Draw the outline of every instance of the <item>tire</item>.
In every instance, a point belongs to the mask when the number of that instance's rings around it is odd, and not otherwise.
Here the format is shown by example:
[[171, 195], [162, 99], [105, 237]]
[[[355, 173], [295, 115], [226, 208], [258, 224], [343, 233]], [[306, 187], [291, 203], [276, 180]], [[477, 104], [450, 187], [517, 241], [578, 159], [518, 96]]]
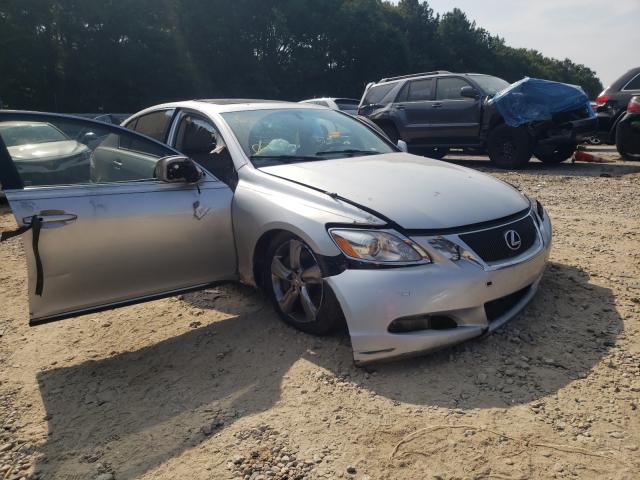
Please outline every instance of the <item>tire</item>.
[[273, 239], [267, 251], [267, 262], [263, 271], [263, 284], [276, 311], [286, 323], [304, 332], [316, 335], [325, 335], [332, 332], [344, 324], [344, 315], [336, 297], [330, 287], [322, 278], [323, 267], [321, 262], [306, 243], [292, 234], [282, 232]]
[[396, 145], [400, 139], [399, 133], [397, 129], [393, 124], [389, 123], [383, 123], [378, 125], [379, 127], [393, 144]]
[[533, 151], [534, 155], [541, 161], [546, 164], [558, 164], [570, 158], [576, 150], [577, 144], [557, 145], [546, 144], [548, 145], [536, 145]]
[[527, 130], [521, 127], [511, 127], [505, 124], [500, 124], [490, 131], [487, 142], [487, 148], [490, 160], [499, 168], [510, 169], [518, 169], [524, 167], [530, 159], [533, 151], [533, 141]]
[[629, 152], [629, 145], [630, 141], [629, 137], [633, 133], [623, 128], [619, 124], [616, 130], [616, 148], [621, 157], [625, 160], [630, 161], [640, 161], [640, 154], [633, 154]]

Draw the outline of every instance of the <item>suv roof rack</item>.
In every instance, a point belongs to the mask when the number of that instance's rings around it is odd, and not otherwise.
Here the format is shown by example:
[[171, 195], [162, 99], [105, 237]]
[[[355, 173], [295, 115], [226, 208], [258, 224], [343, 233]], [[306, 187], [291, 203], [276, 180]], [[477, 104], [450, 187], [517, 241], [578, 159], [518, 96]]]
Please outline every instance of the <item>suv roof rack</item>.
[[406, 75], [384, 78], [379, 81], [384, 82], [398, 80], [423, 76], [442, 74], [446, 74], [451, 73], [450, 71], [440, 70], [435, 71], [425, 72], [419, 73]]

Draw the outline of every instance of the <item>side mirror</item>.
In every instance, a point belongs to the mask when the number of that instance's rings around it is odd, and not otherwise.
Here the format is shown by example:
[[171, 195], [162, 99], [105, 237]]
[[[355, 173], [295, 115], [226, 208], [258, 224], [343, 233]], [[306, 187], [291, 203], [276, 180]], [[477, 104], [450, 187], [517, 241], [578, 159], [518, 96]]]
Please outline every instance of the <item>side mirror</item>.
[[480, 96], [479, 92], [474, 87], [470, 86], [465, 86], [460, 89], [460, 95], [463, 97], [467, 98], [478, 99]]
[[194, 161], [187, 157], [183, 156], [171, 156], [160, 159], [157, 163], [155, 169], [155, 177], [163, 182], [174, 183], [178, 182], [193, 183], [197, 183], [204, 176], [203, 172]]
[[402, 140], [398, 140], [397, 145], [397, 146], [402, 152], [407, 153], [408, 153], [408, 146], [406, 142]]
[[85, 132], [81, 139], [81, 143], [88, 144], [92, 142], [93, 141], [97, 140], [98, 137], [96, 133], [92, 131]]

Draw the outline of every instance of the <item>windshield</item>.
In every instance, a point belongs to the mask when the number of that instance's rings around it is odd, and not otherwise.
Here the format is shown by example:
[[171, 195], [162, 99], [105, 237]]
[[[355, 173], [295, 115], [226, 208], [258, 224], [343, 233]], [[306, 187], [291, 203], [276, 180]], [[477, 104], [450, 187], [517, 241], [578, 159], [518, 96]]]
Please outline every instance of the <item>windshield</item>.
[[69, 139], [63, 133], [51, 125], [43, 123], [15, 123], [0, 126], [0, 131], [3, 139], [7, 147], [31, 144], [65, 141]]
[[471, 78], [479, 85], [486, 95], [491, 96], [495, 95], [500, 91], [508, 87], [510, 84], [504, 80], [500, 78], [492, 76], [484, 75], [475, 75]]
[[367, 127], [351, 117], [332, 110], [306, 108], [296, 109], [242, 111], [223, 113], [222, 116], [235, 135], [244, 151], [256, 167], [260, 167], [285, 163], [342, 158], [353, 156], [373, 155], [385, 153], [390, 153], [395, 151], [389, 144]]

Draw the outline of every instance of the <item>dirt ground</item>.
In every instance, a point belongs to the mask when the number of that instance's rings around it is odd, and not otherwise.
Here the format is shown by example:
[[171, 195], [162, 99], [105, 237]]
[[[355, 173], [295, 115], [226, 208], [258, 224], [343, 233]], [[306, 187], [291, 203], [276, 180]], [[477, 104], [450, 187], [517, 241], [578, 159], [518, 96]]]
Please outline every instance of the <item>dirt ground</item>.
[[[232, 285], [31, 328], [27, 327], [26, 278], [21, 240], [13, 239], [0, 248], [0, 478], [85, 479], [283, 479], [287, 478], [422, 479], [496, 478], [501, 479], [640, 479], [640, 163], [618, 161], [610, 164], [568, 163], [552, 168], [536, 162], [522, 172], [495, 171], [483, 160], [460, 157], [456, 163], [487, 171], [518, 186], [544, 203], [554, 221], [554, 246], [550, 264], [537, 296], [523, 314], [494, 334], [433, 355], [362, 369], [353, 366], [348, 337], [317, 338], [297, 332], [280, 322], [261, 295], [244, 286]], [[0, 215], [0, 229], [14, 228], [7, 208]], [[599, 147], [601, 155], [618, 158], [611, 147]]]

